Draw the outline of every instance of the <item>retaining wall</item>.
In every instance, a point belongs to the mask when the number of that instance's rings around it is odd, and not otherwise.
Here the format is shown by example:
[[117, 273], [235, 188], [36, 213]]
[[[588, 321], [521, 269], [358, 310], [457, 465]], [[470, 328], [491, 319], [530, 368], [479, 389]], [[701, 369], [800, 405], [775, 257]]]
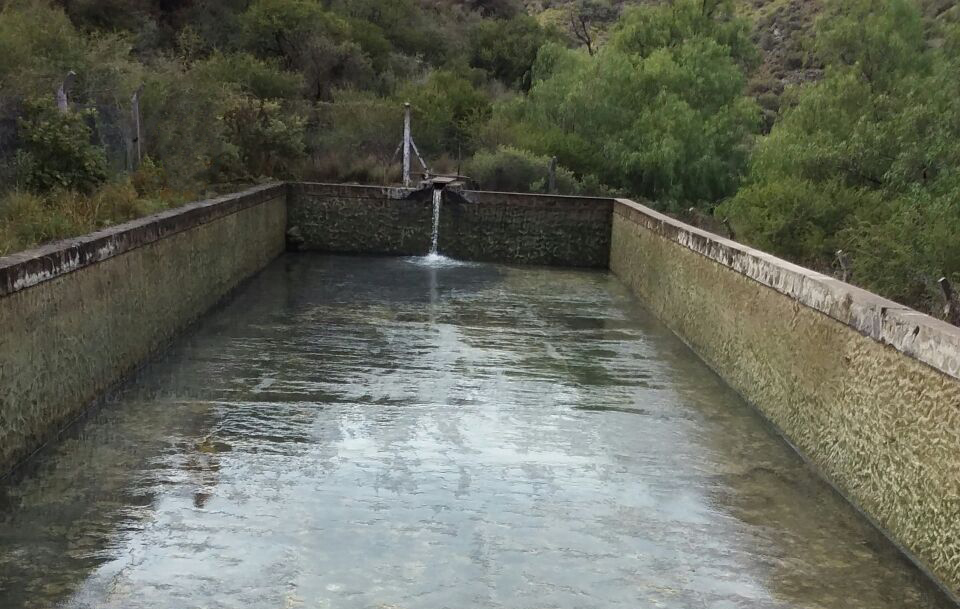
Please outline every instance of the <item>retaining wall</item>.
[[[441, 210], [439, 238], [439, 253], [465, 260], [586, 267], [607, 267], [613, 202], [609, 199], [445, 190]], [[392, 188], [321, 184], [296, 184], [291, 186], [290, 223], [302, 239], [301, 249], [354, 254], [422, 255], [429, 251], [433, 224], [432, 191]]]
[[755, 405], [835, 486], [956, 595], [960, 585], [960, 329], [844, 283], [673, 220], [633, 202], [618, 200], [614, 209], [610, 267], [648, 307], [744, 397]]
[[258, 271], [283, 250], [286, 225], [286, 185], [270, 185], [227, 197], [200, 202], [84, 236], [0, 259], [0, 476], [82, 411], [87, 404], [133, 370], [178, 331], [202, 314], [244, 279]]
[[[960, 329], [844, 283], [686, 225], [630, 201], [500, 193], [445, 191], [440, 221], [440, 252], [460, 259], [610, 268], [672, 329], [784, 434], [835, 486], [956, 595], [960, 581]], [[0, 260], [0, 474], [33, 450], [88, 403], [129, 372], [179, 330], [282, 251], [288, 226], [299, 248], [351, 254], [421, 255], [430, 249], [432, 206], [431, 191], [318, 184], [264, 186], [238, 195], [197, 204]]]

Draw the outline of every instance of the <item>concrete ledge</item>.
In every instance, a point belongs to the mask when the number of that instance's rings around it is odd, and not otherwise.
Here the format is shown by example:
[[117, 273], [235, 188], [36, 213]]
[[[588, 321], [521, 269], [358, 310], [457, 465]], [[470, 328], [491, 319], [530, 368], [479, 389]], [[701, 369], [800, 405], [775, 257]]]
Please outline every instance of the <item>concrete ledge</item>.
[[763, 252], [688, 225], [630, 200], [616, 199], [614, 213], [779, 292], [854, 329], [865, 336], [887, 345], [954, 378], [960, 379], [960, 329], [947, 323], [847, 283], [788, 262]]
[[79, 237], [55, 242], [33, 249], [0, 258], [0, 297], [2, 297], [121, 254], [172, 235], [215, 220], [274, 198], [285, 196], [287, 185], [280, 183], [260, 186], [238, 193], [200, 201], [121, 224]]
[[630, 201], [617, 200], [614, 212], [610, 267], [649, 308], [729, 384], [751, 403], [841, 492], [954, 597], [960, 592], [960, 416], [960, 386], [957, 359], [960, 329], [850, 285], [689, 226]]
[[212, 200], [199, 202], [78, 238], [55, 243], [0, 260], [0, 476], [56, 434], [113, 384], [125, 377], [180, 330], [210, 308], [240, 282], [262, 268], [284, 249], [286, 222], [286, 185], [261, 187]]

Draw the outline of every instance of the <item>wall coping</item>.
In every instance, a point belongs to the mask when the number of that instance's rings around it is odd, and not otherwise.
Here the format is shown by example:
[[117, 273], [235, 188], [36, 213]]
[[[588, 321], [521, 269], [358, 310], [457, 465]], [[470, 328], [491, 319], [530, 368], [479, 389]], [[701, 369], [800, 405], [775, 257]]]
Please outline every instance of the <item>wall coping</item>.
[[[292, 192], [315, 195], [380, 197], [396, 200], [406, 199], [416, 194], [427, 190], [427, 186], [423, 188], [313, 182], [295, 182], [290, 184]], [[482, 203], [498, 197], [509, 197], [517, 202], [547, 201], [561, 203], [572, 203], [593, 202], [604, 205], [612, 205], [613, 199], [606, 197], [533, 193], [523, 193], [504, 191], [488, 191], [453, 188], [448, 188], [453, 192], [458, 193], [465, 201], [473, 203]]]
[[[631, 200], [552, 195], [468, 191], [461, 192], [469, 200], [479, 202], [490, 196], [514, 195], [540, 200], [613, 202], [614, 213], [779, 292], [881, 343], [885, 344], [954, 378], [960, 379], [960, 328], [842, 281], [791, 263], [761, 251], [686, 224]], [[368, 193], [395, 199], [405, 199], [417, 189], [372, 186], [314, 183], [274, 183], [219, 197], [192, 203], [78, 237], [59, 241], [0, 258], [0, 298], [14, 293], [280, 196], [288, 189], [348, 193]]]
[[199, 201], [110, 227], [83, 236], [58, 241], [0, 258], [0, 297], [6, 296], [168, 237], [278, 197], [287, 191], [284, 182], [254, 187], [241, 192]]
[[779, 292], [852, 328], [861, 334], [887, 345], [951, 377], [960, 379], [960, 328], [865, 290], [831, 277], [791, 263], [761, 251], [686, 224], [633, 201], [625, 199], [615, 199], [614, 214], [640, 225], [697, 253]]
[[293, 193], [304, 193], [312, 195], [347, 196], [363, 195], [367, 197], [384, 197], [388, 199], [399, 200], [405, 199], [422, 189], [406, 187], [327, 183], [323, 182], [292, 182], [288, 184]]

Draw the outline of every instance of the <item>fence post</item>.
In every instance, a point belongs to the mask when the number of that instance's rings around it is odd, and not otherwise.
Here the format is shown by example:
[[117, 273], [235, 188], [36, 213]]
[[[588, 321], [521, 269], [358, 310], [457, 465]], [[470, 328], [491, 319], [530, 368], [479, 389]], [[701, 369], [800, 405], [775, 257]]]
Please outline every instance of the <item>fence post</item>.
[[946, 303], [944, 309], [945, 319], [950, 323], [956, 326], [960, 326], [960, 302], [947, 277], [941, 277], [938, 282], [940, 286]]
[[836, 253], [836, 257], [842, 272], [841, 280], [844, 282], [848, 282], [852, 274], [849, 256], [842, 250], [838, 250]]
[[408, 102], [404, 104], [404, 116], [403, 151], [403, 182], [405, 187], [409, 187], [411, 183], [411, 178], [410, 174], [411, 168], [411, 145], [412, 141], [411, 126], [411, 104]]
[[66, 74], [56, 93], [56, 99], [58, 107], [61, 113], [66, 113], [69, 109], [69, 102], [68, 95], [76, 79], [76, 73], [72, 70]]
[[557, 175], [557, 158], [552, 156], [549, 163], [548, 184], [548, 194], [555, 194], [557, 187], [556, 181]]
[[138, 168], [142, 162], [142, 139], [141, 126], [140, 99], [144, 86], [141, 84], [132, 95], [131, 100], [131, 108], [133, 127], [133, 141], [135, 152], [135, 158], [134, 169]]

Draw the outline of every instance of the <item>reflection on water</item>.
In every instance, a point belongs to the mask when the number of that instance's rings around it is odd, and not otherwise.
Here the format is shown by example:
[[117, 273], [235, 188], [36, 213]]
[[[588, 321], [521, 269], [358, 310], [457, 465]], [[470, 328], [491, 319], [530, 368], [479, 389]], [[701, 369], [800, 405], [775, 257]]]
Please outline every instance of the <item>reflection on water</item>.
[[347, 258], [299, 255], [275, 263], [28, 468], [0, 489], [0, 608], [248, 608], [635, 607], [888, 608], [949, 606], [896, 552], [811, 474], [741, 401], [604, 273], [460, 264], [450, 260]]

